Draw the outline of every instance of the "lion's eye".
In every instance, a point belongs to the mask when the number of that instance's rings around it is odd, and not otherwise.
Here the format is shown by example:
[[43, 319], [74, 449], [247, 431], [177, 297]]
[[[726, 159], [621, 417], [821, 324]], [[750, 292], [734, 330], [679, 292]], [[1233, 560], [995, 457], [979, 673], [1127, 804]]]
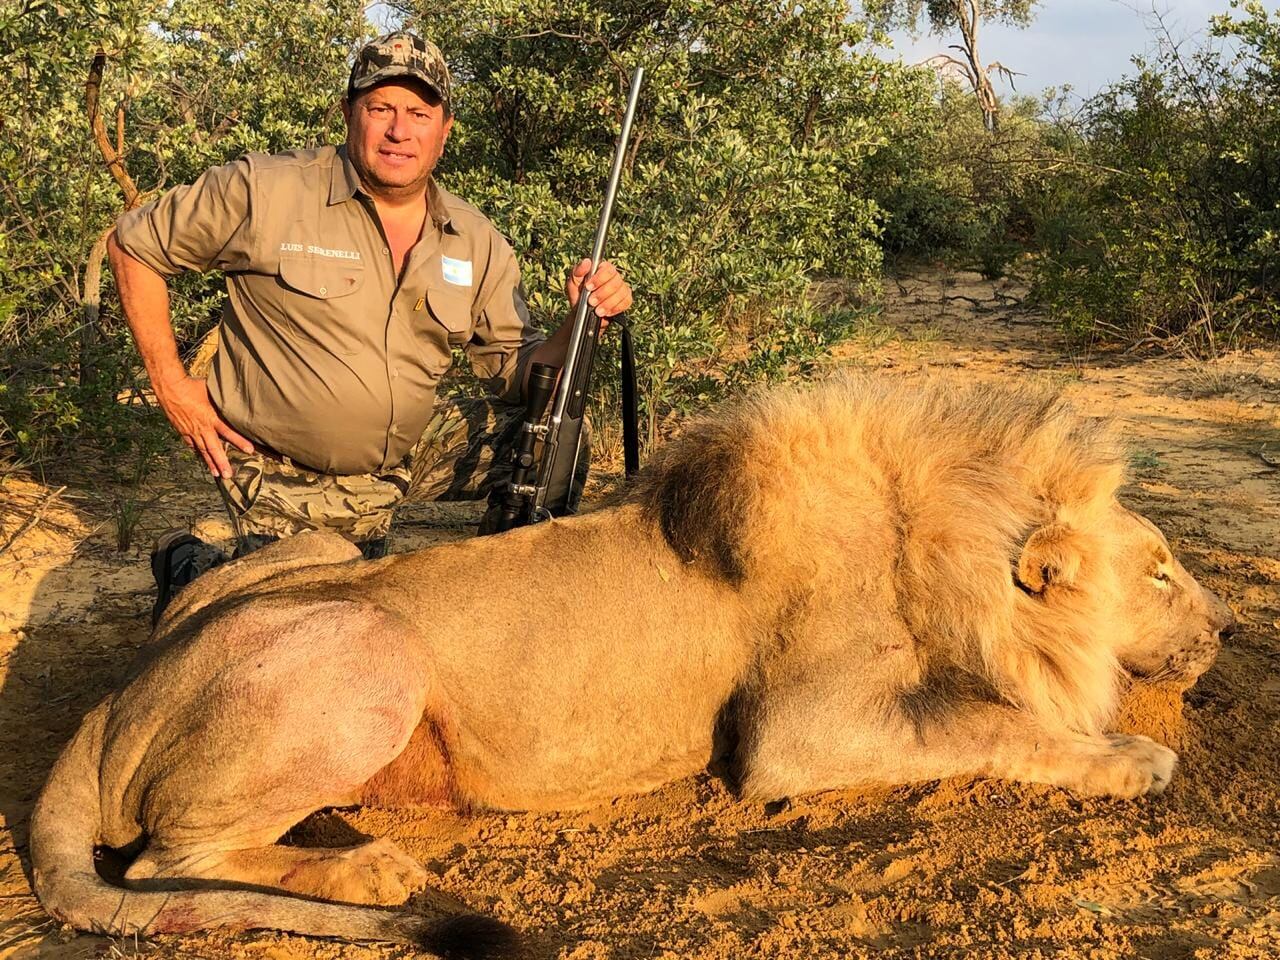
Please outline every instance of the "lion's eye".
[[1159, 585], [1166, 588], [1171, 584], [1172, 579], [1168, 573], [1163, 571], [1158, 570], [1152, 574], [1152, 578]]

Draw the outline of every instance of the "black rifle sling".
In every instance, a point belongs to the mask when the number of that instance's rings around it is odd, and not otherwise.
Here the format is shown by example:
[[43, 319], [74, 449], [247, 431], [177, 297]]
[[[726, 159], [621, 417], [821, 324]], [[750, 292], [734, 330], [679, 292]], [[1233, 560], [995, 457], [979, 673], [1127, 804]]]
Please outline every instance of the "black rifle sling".
[[639, 442], [637, 371], [629, 322], [625, 315], [618, 315], [611, 320], [622, 328], [621, 363], [621, 396], [625, 476], [630, 479], [640, 467]]

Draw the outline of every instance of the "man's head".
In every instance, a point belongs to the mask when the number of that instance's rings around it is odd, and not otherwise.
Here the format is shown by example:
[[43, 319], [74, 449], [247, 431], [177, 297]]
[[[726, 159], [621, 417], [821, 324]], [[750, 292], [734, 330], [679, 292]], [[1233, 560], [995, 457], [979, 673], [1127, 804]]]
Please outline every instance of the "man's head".
[[347, 151], [366, 188], [374, 195], [394, 199], [411, 196], [421, 192], [442, 152], [452, 126], [450, 74], [439, 49], [411, 33], [393, 33], [371, 42], [357, 53], [342, 110], [348, 127]]

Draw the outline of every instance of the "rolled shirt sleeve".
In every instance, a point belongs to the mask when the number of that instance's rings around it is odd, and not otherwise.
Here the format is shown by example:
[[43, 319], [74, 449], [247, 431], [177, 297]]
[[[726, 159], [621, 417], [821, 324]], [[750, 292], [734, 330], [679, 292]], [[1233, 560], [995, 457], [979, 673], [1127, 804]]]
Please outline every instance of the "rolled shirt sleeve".
[[208, 170], [191, 184], [175, 187], [153, 202], [123, 214], [116, 223], [116, 241], [125, 252], [165, 276], [172, 276], [187, 270], [204, 271], [215, 269], [230, 271], [247, 269], [253, 258], [253, 232], [248, 229], [252, 193], [249, 161], [241, 160]]
[[546, 339], [532, 324], [522, 286], [517, 261], [510, 244], [494, 230], [489, 266], [477, 299], [479, 307], [472, 336], [464, 348], [474, 373], [485, 381], [487, 390], [512, 403], [520, 401], [525, 370], [534, 351]]

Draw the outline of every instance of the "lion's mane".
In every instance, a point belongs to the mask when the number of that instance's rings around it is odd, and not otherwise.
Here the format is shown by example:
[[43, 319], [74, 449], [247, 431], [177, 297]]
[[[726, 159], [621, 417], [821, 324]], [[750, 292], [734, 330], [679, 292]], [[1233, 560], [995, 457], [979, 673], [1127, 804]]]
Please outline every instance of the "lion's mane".
[[841, 377], [814, 387], [773, 390], [695, 421], [661, 451], [629, 499], [637, 500], [681, 559], [740, 589], [777, 590], [780, 604], [803, 618], [804, 599], [824, 595], [817, 608], [844, 591], [883, 594], [914, 639], [917, 669], [890, 698], [914, 724], [942, 720], [965, 699], [997, 699], [1029, 711], [1050, 726], [1098, 734], [1115, 712], [1121, 673], [1096, 603], [1113, 575], [1107, 562], [1107, 514], [1123, 475], [1123, 453], [1106, 423], [1078, 415], [1052, 388], [971, 386], [940, 377], [921, 381], [915, 391], [871, 377]]

